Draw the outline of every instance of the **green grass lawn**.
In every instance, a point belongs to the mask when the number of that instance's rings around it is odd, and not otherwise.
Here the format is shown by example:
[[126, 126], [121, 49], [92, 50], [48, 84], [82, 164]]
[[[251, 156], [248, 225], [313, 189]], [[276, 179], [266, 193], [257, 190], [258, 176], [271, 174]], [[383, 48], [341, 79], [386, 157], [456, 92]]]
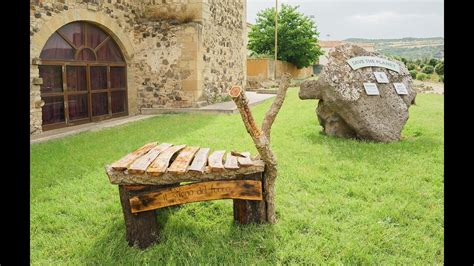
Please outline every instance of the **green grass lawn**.
[[[58, 140], [31, 145], [31, 201], [30, 212], [31, 264], [85, 264], [100, 265], [131, 264], [277, 264], [327, 263], [336, 264], [424, 264], [443, 263], [444, 247], [444, 154], [444, 97], [439, 95], [418, 95], [416, 106], [410, 107], [410, 117], [402, 133], [404, 139], [398, 143], [384, 144], [341, 139], [322, 135], [315, 113], [316, 101], [301, 101], [297, 96], [297, 89], [291, 89], [273, 128], [272, 143], [279, 162], [279, 176], [277, 180], [276, 197], [278, 221], [277, 225], [237, 226], [233, 224], [232, 200], [225, 200], [195, 203], [157, 211], [159, 223], [162, 228], [162, 242], [142, 251], [127, 246], [117, 186], [110, 184], [103, 167], [146, 143], [153, 141], [197, 145], [213, 149], [248, 150], [256, 154], [251, 138], [247, 134], [239, 115], [197, 115], [187, 114], [158, 116], [145, 120], [96, 132], [88, 132]], [[272, 100], [251, 108], [259, 122]]]

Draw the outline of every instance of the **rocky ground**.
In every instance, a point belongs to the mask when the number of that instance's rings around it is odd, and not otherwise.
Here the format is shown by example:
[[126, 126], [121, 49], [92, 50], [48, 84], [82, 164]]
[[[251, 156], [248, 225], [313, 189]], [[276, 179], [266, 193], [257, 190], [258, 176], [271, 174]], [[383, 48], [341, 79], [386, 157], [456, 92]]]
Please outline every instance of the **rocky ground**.
[[425, 81], [413, 80], [413, 86], [417, 92], [418, 93], [427, 93], [444, 94], [444, 83], [440, 82], [433, 82]]

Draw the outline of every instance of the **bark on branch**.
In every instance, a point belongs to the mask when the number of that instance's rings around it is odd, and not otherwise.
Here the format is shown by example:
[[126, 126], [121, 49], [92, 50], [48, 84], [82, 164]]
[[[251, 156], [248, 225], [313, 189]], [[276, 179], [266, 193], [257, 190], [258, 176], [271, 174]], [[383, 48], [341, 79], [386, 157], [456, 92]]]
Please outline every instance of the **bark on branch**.
[[291, 75], [287, 73], [284, 73], [280, 82], [279, 87], [279, 91], [278, 89], [277, 95], [271, 106], [267, 112], [264, 118], [262, 125], [262, 130], [265, 135], [270, 142], [271, 132], [271, 128], [278, 113], [285, 99], [286, 94], [289, 87]]
[[267, 129], [267, 131], [262, 131], [256, 124], [252, 114], [248, 105], [248, 100], [245, 95], [245, 92], [239, 87], [234, 87], [229, 90], [229, 94], [232, 98], [238, 108], [245, 126], [254, 143], [261, 158], [265, 162], [264, 189], [266, 209], [266, 218], [269, 223], [276, 223], [276, 218], [274, 197], [275, 193], [275, 180], [277, 176], [277, 160], [271, 148], [269, 138], [271, 126], [283, 103], [289, 84], [289, 75], [285, 74], [282, 81], [278, 94], [266, 116], [264, 121], [264, 125]]

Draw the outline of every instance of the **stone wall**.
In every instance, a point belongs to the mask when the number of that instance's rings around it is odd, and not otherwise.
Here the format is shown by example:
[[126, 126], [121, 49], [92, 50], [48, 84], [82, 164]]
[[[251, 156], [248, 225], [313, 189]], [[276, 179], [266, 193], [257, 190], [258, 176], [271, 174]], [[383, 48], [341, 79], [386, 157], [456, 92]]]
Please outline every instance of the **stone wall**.
[[210, 103], [221, 101], [226, 97], [228, 89], [233, 85], [237, 85], [244, 86], [246, 82], [246, 44], [247, 34], [246, 11], [246, 0], [208, 0], [203, 9], [203, 21], [204, 25], [203, 34], [203, 53], [202, 57], [203, 63], [203, 95], [200, 97]]
[[41, 132], [41, 107], [43, 103], [40, 96], [40, 80], [37, 66], [40, 53], [47, 40], [57, 29], [73, 21], [84, 20], [95, 24], [111, 35], [120, 47], [127, 63], [128, 85], [128, 110], [130, 115], [140, 113], [141, 108], [184, 107], [194, 107], [202, 101], [211, 102], [220, 101], [227, 88], [233, 84], [245, 85], [245, 49], [244, 42], [246, 34], [245, 27], [245, 0], [68, 0], [31, 0], [30, 5], [30, 36], [31, 60], [30, 133], [35, 134]]

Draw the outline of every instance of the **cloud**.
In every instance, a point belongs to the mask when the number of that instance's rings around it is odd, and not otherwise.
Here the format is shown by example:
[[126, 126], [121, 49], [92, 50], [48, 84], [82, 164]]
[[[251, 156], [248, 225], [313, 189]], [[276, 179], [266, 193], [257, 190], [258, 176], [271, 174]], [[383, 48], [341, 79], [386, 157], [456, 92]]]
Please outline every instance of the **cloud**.
[[399, 13], [391, 11], [382, 11], [382, 12], [371, 14], [366, 15], [358, 14], [351, 16], [348, 19], [354, 22], [359, 23], [365, 24], [380, 23], [390, 23], [404, 21], [409, 21], [415, 19], [424, 19], [428, 17], [433, 15], [431, 14], [413, 14]]

